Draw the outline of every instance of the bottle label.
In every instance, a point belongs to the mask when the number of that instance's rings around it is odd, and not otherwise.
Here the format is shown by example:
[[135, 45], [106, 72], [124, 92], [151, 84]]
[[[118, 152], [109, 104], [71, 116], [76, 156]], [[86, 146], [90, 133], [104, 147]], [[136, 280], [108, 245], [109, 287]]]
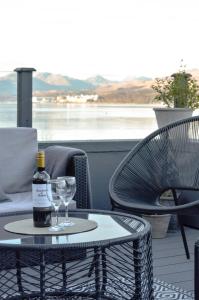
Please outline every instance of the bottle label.
[[50, 207], [51, 205], [51, 196], [52, 198], [51, 189], [51, 184], [32, 184], [32, 191], [33, 207]]

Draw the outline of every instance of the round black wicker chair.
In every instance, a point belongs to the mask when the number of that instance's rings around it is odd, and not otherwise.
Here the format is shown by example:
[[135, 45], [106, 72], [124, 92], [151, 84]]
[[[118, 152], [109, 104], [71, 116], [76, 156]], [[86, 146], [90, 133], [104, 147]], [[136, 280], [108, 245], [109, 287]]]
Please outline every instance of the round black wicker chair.
[[[190, 258], [187, 244], [181, 215], [191, 214], [195, 215], [199, 214], [199, 199], [188, 203], [181, 204], [179, 200], [179, 195], [182, 190], [199, 190], [199, 115], [191, 118], [185, 119], [175, 122], [155, 131], [136, 145], [122, 161], [117, 168], [111, 178], [109, 185], [109, 191], [112, 207], [112, 209], [121, 209], [129, 213], [142, 214], [161, 214], [172, 213], [177, 214], [187, 258]], [[173, 194], [175, 206], [162, 206], [159, 201], [161, 195], [167, 190], [171, 190]]]

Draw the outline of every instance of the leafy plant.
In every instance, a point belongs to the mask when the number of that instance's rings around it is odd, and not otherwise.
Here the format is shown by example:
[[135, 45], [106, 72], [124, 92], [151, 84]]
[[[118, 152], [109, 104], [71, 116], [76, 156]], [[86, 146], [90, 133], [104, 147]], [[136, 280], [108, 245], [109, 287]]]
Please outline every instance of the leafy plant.
[[152, 86], [152, 89], [158, 94], [153, 99], [164, 102], [168, 107], [183, 108], [190, 108], [195, 109], [199, 107], [199, 87], [196, 80], [192, 78], [191, 74], [185, 72], [185, 70], [180, 70], [174, 74], [169, 77], [161, 78], [155, 78], [155, 82]]

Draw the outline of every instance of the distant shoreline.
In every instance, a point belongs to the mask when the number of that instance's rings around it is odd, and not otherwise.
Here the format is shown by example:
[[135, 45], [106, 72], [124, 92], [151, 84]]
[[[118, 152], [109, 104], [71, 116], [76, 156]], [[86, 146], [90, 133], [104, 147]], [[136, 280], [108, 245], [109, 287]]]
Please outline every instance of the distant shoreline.
[[[110, 107], [116, 106], [119, 107], [146, 107], [150, 108], [157, 107], [164, 107], [164, 105], [156, 103], [152, 104], [148, 104], [132, 103], [123, 103], [109, 102], [111, 103], [104, 102], [106, 103], [98, 102], [91, 102], [81, 103], [77, 102], [69, 103], [71, 102], [66, 103], [50, 102], [35, 102], [32, 104], [36, 106], [38, 105], [43, 106], [48, 105], [67, 106], [98, 106], [98, 107], [100, 106], [105, 107], [103, 106]], [[7, 105], [17, 105], [17, 98], [16, 101], [0, 101], [0, 105], [4, 104]]]

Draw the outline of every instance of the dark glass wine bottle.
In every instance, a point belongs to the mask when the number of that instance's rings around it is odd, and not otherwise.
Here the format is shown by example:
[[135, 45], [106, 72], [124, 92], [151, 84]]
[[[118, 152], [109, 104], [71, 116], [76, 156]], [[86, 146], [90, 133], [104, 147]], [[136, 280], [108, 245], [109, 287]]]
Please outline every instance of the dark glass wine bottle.
[[37, 170], [33, 176], [32, 187], [33, 209], [33, 222], [35, 227], [46, 227], [51, 226], [51, 211], [52, 209], [47, 190], [50, 194], [50, 186], [47, 182], [50, 178], [49, 174], [45, 171], [45, 152], [40, 150], [37, 154]]

